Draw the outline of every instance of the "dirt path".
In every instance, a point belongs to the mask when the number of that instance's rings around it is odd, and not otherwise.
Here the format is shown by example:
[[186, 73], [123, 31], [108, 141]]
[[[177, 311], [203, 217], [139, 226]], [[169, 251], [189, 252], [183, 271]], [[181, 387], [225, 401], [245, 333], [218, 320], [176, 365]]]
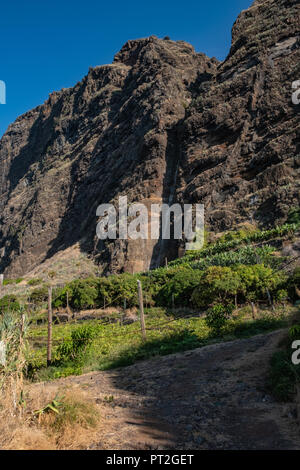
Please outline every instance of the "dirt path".
[[274, 449], [300, 449], [300, 430], [298, 426], [295, 404], [278, 404], [263, 390], [269, 359], [272, 353], [276, 348], [283, 332], [278, 331], [265, 335], [261, 335], [248, 339], [213, 345], [184, 353], [161, 357], [139, 363], [129, 367], [107, 372], [98, 372], [62, 380], [60, 383], [72, 384], [88, 390], [98, 403], [105, 404], [106, 431], [99, 438], [97, 449]]

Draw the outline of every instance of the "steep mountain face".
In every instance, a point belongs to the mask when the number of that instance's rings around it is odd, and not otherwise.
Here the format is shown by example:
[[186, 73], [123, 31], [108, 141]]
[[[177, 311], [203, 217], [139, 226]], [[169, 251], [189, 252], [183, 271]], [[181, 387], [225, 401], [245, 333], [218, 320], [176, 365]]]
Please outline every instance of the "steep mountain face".
[[211, 75], [215, 72], [217, 62], [195, 52], [189, 44], [151, 38], [128, 42], [117, 55], [112, 65], [102, 66], [90, 70], [87, 76], [73, 88], [52, 94], [45, 104], [19, 118], [8, 130], [0, 143], [1, 187], [1, 269], [8, 267], [9, 272], [22, 273], [57, 252], [80, 241], [82, 249], [93, 253], [108, 270], [113, 271], [121, 269], [132, 271], [146, 269], [160, 260], [154, 260], [155, 241], [119, 241], [108, 243], [98, 241], [96, 234], [96, 209], [100, 203], [117, 202], [119, 195], [127, 195], [129, 202], [160, 202], [171, 197], [177, 154], [175, 127], [185, 116], [185, 111], [191, 100], [191, 92], [199, 72]]
[[242, 12], [234, 26], [231, 52], [223, 63], [195, 52], [192, 46], [182, 41], [161, 40], [155, 37], [128, 42], [115, 57], [113, 64], [92, 68], [84, 79], [73, 88], [53, 93], [44, 104], [17, 119], [0, 141], [0, 258], [0, 270], [10, 275], [24, 274], [59, 251], [65, 250], [79, 242], [82, 251], [89, 253], [106, 272], [137, 271], [160, 265], [165, 257], [176, 256], [178, 247], [175, 243], [164, 243], [148, 240], [118, 240], [103, 242], [96, 238], [96, 209], [99, 204], [118, 201], [119, 196], [128, 196], [128, 202], [158, 203], [197, 202], [205, 204], [207, 224], [219, 231], [253, 218], [264, 225], [284, 220], [290, 208], [299, 204], [299, 107], [292, 103], [292, 82], [300, 80], [299, 33], [299, 1], [293, 0], [255, 1], [251, 8]]
[[284, 221], [290, 208], [299, 205], [300, 184], [299, 175], [300, 156], [299, 107], [292, 104], [292, 83], [300, 78], [300, 5], [298, 0], [255, 1], [253, 6], [240, 14], [232, 30], [232, 45], [228, 58], [218, 67], [216, 76], [211, 80], [200, 85], [181, 130], [182, 149], [180, 180], [178, 185], [177, 196], [179, 200], [204, 201], [206, 212], [206, 222], [218, 230], [227, 229], [242, 221], [253, 219], [264, 225]]

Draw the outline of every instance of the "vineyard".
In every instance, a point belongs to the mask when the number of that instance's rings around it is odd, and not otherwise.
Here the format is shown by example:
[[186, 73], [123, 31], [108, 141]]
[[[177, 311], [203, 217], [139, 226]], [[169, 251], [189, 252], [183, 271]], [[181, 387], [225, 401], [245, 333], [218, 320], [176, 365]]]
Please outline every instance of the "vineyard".
[[183, 316], [163, 309], [155, 308], [145, 310], [147, 340], [143, 342], [139, 321], [135, 321], [130, 324], [122, 324], [122, 317], [116, 314], [107, 322], [100, 319], [82, 321], [73, 320], [67, 323], [53, 325], [53, 344], [54, 348], [53, 361], [51, 367], [45, 367], [45, 361], [47, 349], [47, 325], [32, 325], [28, 338], [30, 347], [28, 377], [34, 380], [46, 380], [73, 375], [78, 375], [91, 370], [105, 370], [130, 365], [137, 361], [151, 357], [197, 348], [213, 343], [247, 337], [287, 326], [289, 316], [296, 311], [292, 306], [285, 309], [281, 306], [276, 308], [275, 313], [266, 308], [262, 308], [254, 321], [251, 315], [251, 310], [245, 307], [229, 319], [219, 332], [212, 330], [203, 315], [188, 313]]
[[[145, 273], [133, 274], [126, 273], [107, 277], [92, 277], [77, 279], [63, 285], [55, 285], [55, 272], [49, 273], [49, 282], [45, 283], [41, 279], [33, 278], [27, 281], [28, 291], [23, 297], [10, 293], [0, 298], [0, 308], [4, 317], [8, 313], [26, 313], [29, 319], [27, 362], [27, 377], [33, 380], [56, 378], [90, 370], [107, 369], [130, 364], [140, 359], [203, 346], [212, 342], [224, 341], [287, 326], [289, 316], [295, 312], [293, 305], [297, 300], [300, 283], [300, 268], [287, 269], [289, 265], [297, 265], [299, 257], [283, 256], [277, 248], [285, 240], [292, 241], [297, 235], [300, 223], [284, 225], [270, 230], [241, 230], [225, 234], [219, 240], [212, 242], [208, 241], [201, 251], [188, 253], [183, 257], [171, 262], [166, 266]], [[53, 349], [50, 367], [46, 367], [47, 347], [47, 307], [50, 284], [51, 288], [51, 305], [54, 317], [52, 345]], [[142, 286], [146, 325], [146, 341], [142, 338], [139, 320], [139, 299], [137, 285], [138, 280]], [[9, 287], [23, 283], [20, 279], [6, 279], [5, 285]]]

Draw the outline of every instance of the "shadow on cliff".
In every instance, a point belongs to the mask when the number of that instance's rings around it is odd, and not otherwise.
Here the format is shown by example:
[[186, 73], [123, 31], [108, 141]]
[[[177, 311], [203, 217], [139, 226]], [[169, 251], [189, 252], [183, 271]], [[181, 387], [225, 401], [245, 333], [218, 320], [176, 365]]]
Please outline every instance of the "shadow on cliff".
[[[110, 98], [108, 120], [111, 124], [100, 136], [91, 155], [83, 155], [74, 161], [71, 168], [70, 185], [68, 194], [67, 209], [61, 221], [57, 235], [52, 242], [44, 260], [52, 257], [56, 253], [78, 243], [82, 251], [91, 254], [96, 258], [101, 256], [101, 260], [109, 264], [113, 261], [109, 244], [97, 239], [96, 234], [96, 210], [99, 204], [110, 202], [120, 194], [131, 194], [136, 191], [139, 198], [146, 192], [147, 177], [149, 170], [147, 166], [152, 156], [153, 149], [147, 149], [148, 153], [144, 156], [144, 137], [148, 131], [156, 128], [151, 116], [151, 109], [141, 116], [139, 128], [132, 134], [132, 108], [124, 105], [131, 95], [132, 91], [131, 76], [125, 82], [126, 93], [121, 96], [119, 91], [113, 92]], [[179, 160], [179, 149], [177, 135], [177, 123], [167, 132], [166, 169], [163, 181], [163, 201], [168, 204], [173, 202], [176, 189], [176, 183]], [[177, 241], [169, 241], [159, 240], [153, 251], [151, 262], [151, 267], [161, 266], [165, 257], [171, 259], [177, 256]], [[91, 139], [96, 129], [90, 128], [89, 132]]]
[[[166, 169], [163, 182], [163, 188], [162, 197], [163, 203], [170, 206], [176, 202], [176, 194], [178, 171], [180, 163], [180, 143], [178, 137], [178, 129], [182, 121], [179, 121], [174, 127], [174, 128], [168, 131], [168, 136], [166, 152]], [[154, 247], [150, 265], [151, 270], [161, 266], [165, 263], [165, 260], [171, 260], [177, 258], [178, 252], [179, 241], [172, 238], [173, 220], [171, 215], [170, 223], [171, 221], [171, 239], [169, 240], [164, 239], [162, 231], [162, 214], [160, 217], [160, 237], [157, 243]]]
[[31, 127], [27, 141], [29, 142], [23, 147], [21, 149], [18, 155], [12, 160], [7, 178], [9, 183], [8, 198], [16, 187], [25, 176], [27, 176], [27, 183], [30, 184], [33, 179], [34, 173], [29, 171], [31, 166], [35, 163], [39, 163], [41, 169], [46, 160], [47, 150], [51, 145], [55, 139], [58, 131], [55, 130], [55, 118], [61, 113], [63, 105], [63, 100], [61, 97], [53, 106], [50, 115], [46, 118], [40, 114], [39, 114]]

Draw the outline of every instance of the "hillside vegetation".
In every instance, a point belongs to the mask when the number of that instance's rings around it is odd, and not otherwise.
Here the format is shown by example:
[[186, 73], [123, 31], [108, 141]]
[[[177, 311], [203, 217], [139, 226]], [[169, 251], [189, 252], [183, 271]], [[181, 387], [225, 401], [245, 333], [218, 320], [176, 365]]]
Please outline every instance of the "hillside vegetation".
[[[205, 247], [197, 252], [191, 252], [161, 268], [148, 272], [131, 275], [127, 273], [108, 277], [87, 277], [56, 286], [56, 273], [49, 270], [47, 283], [40, 278], [6, 279], [4, 290], [9, 288], [11, 292], [0, 299], [0, 340], [6, 344], [9, 360], [0, 369], [2, 388], [0, 399], [4, 410], [10, 409], [13, 417], [3, 431], [2, 448], [32, 448], [32, 435], [40, 448], [80, 448], [89, 442], [89, 436], [97, 436], [103, 420], [92, 418], [99, 413], [92, 401], [77, 391], [54, 394], [50, 391], [38, 397], [39, 409], [34, 408], [35, 399], [32, 390], [28, 395], [26, 383], [52, 380], [93, 371], [104, 371], [131, 365], [141, 360], [199, 348], [216, 343], [228, 343], [233, 340], [246, 338], [278, 329], [286, 329], [286, 338], [272, 357], [268, 374], [264, 378], [266, 386], [277, 400], [291, 401], [299, 389], [300, 379], [299, 367], [291, 363], [291, 343], [299, 337], [299, 304], [300, 271], [297, 254], [287, 255], [282, 246], [296, 246], [299, 235], [299, 220], [274, 229], [262, 231], [248, 227], [225, 234], [214, 242], [207, 233]], [[47, 298], [49, 285], [54, 286], [52, 305], [54, 316], [51, 365], [47, 364]], [[145, 308], [146, 340], [142, 337], [138, 307], [137, 279], [142, 282]], [[74, 443], [70, 437], [72, 427], [78, 429], [78, 439]], [[24, 291], [18, 296], [19, 284], [23, 284]], [[113, 397], [108, 396], [104, 399], [109, 404]]]
[[[294, 267], [298, 257], [282, 256], [278, 248], [285, 242], [291, 243], [298, 237], [299, 223], [296, 219], [296, 223], [290, 223], [268, 230], [259, 230], [250, 226], [223, 235], [216, 241], [211, 241], [208, 233], [204, 248], [196, 252], [189, 252], [183, 257], [171, 262], [168, 266], [144, 273], [115, 275], [108, 277], [91, 277], [71, 281], [60, 287], [55, 287], [55, 272], [50, 272], [48, 284], [35, 277], [26, 282], [30, 291], [26, 296], [6, 295], [0, 301], [1, 312], [29, 312], [30, 325], [28, 334], [27, 377], [35, 380], [55, 378], [97, 369], [107, 369], [130, 364], [141, 359], [199, 347], [212, 342], [229, 340], [288, 326], [290, 317], [296, 313], [292, 303], [297, 301], [297, 288], [300, 284], [300, 268]], [[54, 310], [55, 322], [53, 329], [53, 358], [51, 367], [46, 367], [47, 329], [47, 308], [48, 285], [54, 285], [52, 306]], [[137, 280], [142, 280], [146, 319], [147, 341], [143, 342], [138, 319], [138, 303]], [[8, 280], [10, 285], [20, 280]], [[79, 311], [85, 311], [83, 317]], [[68, 323], [59, 323], [63, 319]]]

